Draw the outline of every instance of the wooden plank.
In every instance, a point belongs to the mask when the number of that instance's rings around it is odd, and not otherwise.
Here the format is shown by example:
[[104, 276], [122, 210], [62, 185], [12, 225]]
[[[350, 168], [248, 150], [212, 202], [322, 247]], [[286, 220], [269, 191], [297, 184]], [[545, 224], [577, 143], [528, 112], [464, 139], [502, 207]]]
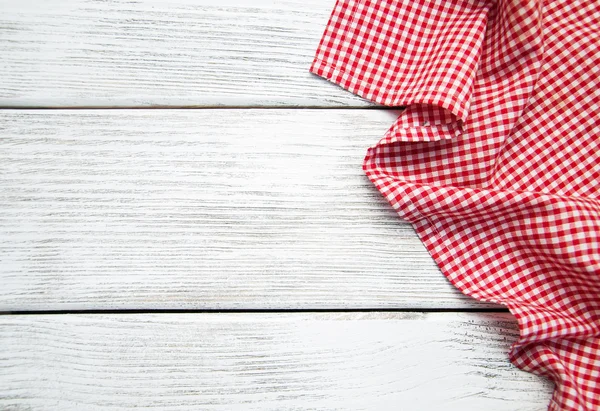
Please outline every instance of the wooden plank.
[[402, 222], [364, 175], [361, 166], [366, 147], [377, 141], [398, 113], [384, 110], [5, 110], [0, 120], [0, 282], [0, 310], [95, 309], [137, 309], [362, 308], [458, 308], [486, 306], [458, 293], [440, 272], [409, 224]]
[[518, 327], [509, 315], [388, 313], [352, 314], [330, 314], [204, 314], [0, 316], [0, 337], [3, 349], [0, 372], [0, 408], [7, 410], [121, 410], [153, 408], [163, 410], [299, 410], [490, 410], [546, 410], [553, 384], [547, 380], [518, 370], [507, 361], [507, 350], [518, 334]]
[[130, 1], [48, 0], [43, 2], [28, 0], [0, 0], [0, 107], [77, 107], [222, 106], [365, 106], [370, 104], [307, 72], [335, 1], [331, 0], [263, 0], [250, 2], [243, 0], [156, 0]]

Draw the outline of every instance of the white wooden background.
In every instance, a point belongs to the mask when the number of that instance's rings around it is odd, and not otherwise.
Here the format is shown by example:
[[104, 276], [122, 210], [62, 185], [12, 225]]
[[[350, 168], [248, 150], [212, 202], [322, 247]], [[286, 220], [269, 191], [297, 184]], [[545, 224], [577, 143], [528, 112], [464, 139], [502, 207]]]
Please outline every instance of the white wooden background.
[[480, 303], [461, 295], [446, 281], [410, 227], [399, 220], [362, 173], [361, 164], [367, 147], [377, 142], [399, 111], [376, 107], [307, 72], [334, 0], [273, 1], [211, 0], [61, 0], [0, 0], [0, 311], [0, 410], [120, 410], [143, 408], [174, 410], [278, 409], [365, 410], [545, 410], [553, 387], [549, 381], [517, 370], [508, 362], [506, 353], [519, 334], [515, 320], [498, 306]]

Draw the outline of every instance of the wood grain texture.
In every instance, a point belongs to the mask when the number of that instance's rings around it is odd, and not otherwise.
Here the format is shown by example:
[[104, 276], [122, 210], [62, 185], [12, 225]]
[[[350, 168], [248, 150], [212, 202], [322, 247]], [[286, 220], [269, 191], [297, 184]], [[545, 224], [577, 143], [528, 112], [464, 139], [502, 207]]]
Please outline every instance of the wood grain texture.
[[377, 141], [398, 113], [380, 110], [5, 110], [0, 120], [0, 255], [0, 310], [90, 309], [281, 308], [458, 308], [487, 306], [458, 293], [440, 272], [409, 224], [402, 222], [364, 175], [361, 167], [366, 148]]
[[167, 2], [160, 0], [129, 1], [121, 0], [47, 0], [43, 2], [28, 0], [0, 0], [0, 107], [79, 107], [225, 106], [368, 106], [368, 103], [309, 73], [309, 67], [335, 1], [331, 0], [176, 0]]
[[446, 314], [345, 314], [201, 314], [0, 316], [0, 338], [3, 346], [0, 371], [0, 407], [4, 410], [127, 410], [131, 409], [190, 410], [438, 410], [541, 411], [546, 409], [552, 387], [548, 380], [520, 371], [508, 362], [506, 353], [519, 332], [510, 315]]

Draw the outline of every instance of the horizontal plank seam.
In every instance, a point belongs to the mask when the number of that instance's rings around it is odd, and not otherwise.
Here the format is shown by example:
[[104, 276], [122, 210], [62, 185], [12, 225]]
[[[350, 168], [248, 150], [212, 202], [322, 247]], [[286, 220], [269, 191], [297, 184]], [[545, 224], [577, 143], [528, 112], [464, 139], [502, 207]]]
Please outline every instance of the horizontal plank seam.
[[184, 109], [195, 110], [199, 109], [204, 110], [220, 110], [224, 109], [239, 110], [261, 109], [270, 110], [310, 109], [335, 110], [401, 110], [405, 108], [404, 106], [382, 106], [378, 105], [366, 106], [330, 106], [308, 105], [299, 106], [293, 105], [261, 106], [232, 106], [212, 105], [206, 106], [198, 105], [170, 106], [4, 106], [0, 105], [0, 110], [180, 110]]
[[328, 308], [318, 309], [309, 308], [305, 309], [111, 309], [67, 310], [30, 310], [8, 311], [0, 311], [0, 315], [52, 315], [75, 314], [186, 314], [213, 314], [250, 313], [254, 314], [259, 313], [271, 314], [306, 313], [371, 313], [375, 312], [388, 313], [475, 313], [509, 313], [508, 309], [502, 308], [420, 308], [416, 309], [406, 308], [387, 308], [327, 309]]

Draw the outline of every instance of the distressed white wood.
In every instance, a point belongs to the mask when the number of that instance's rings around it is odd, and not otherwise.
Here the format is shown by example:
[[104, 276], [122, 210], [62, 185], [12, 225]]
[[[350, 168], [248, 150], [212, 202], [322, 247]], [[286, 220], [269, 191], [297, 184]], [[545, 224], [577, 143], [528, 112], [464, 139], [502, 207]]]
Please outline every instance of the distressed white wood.
[[542, 411], [546, 409], [553, 386], [548, 380], [518, 370], [507, 361], [507, 351], [518, 335], [518, 328], [509, 315], [388, 313], [350, 314], [216, 314], [0, 316], [0, 340], [2, 344], [0, 375], [0, 407], [4, 410], [128, 410], [132, 409], [189, 410], [433, 410]]
[[[374, 143], [391, 123], [396, 113], [370, 110], [140, 110], [1, 111], [0, 124], [0, 310], [231, 308], [440, 308], [491, 307], [463, 297], [448, 284], [408, 225], [400, 222], [363, 175], [360, 167], [366, 147]], [[505, 356], [519, 332], [510, 315], [381, 313], [302, 314], [0, 315], [0, 410], [123, 410], [143, 408], [166, 410], [304, 409], [341, 410], [545, 410], [553, 387], [548, 381], [514, 369]], [[52, 0], [0, 0], [0, 107], [366, 107], [370, 104], [307, 72], [334, 0], [271, 1], [217, 0], [136, 1]]]
[[398, 113], [381, 110], [217, 110], [4, 110], [0, 119], [0, 306], [2, 310], [188, 308], [457, 308], [485, 306], [457, 292], [440, 272], [409, 224], [402, 222], [363, 174], [362, 161], [367, 147], [378, 140]]
[[343, 105], [364, 106], [368, 103], [309, 73], [309, 67], [335, 1], [331, 0], [153, 0], [131, 1], [114, 0], [102, 1], [76, 0], [0, 0], [0, 107], [61, 107], [202, 106], [338, 106]]

